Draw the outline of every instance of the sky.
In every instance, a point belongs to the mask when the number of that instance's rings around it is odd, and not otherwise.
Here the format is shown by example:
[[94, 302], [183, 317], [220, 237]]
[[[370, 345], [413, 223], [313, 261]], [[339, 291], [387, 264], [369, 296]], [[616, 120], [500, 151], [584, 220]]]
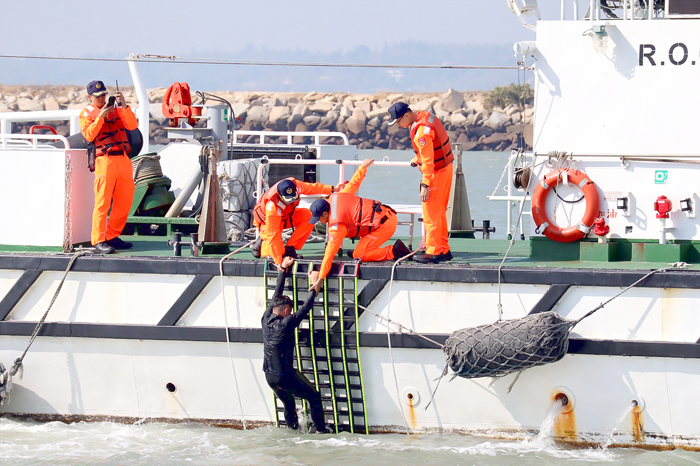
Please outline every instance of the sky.
[[[461, 45], [498, 44], [510, 46], [520, 40], [534, 40], [534, 34], [523, 26], [509, 9], [507, 0], [246, 0], [122, 0], [117, 2], [74, 0], [0, 0], [3, 19], [0, 29], [0, 55], [47, 56], [92, 58], [123, 58], [132, 53], [165, 55], [186, 58], [219, 58], [236, 59], [247, 49], [246, 59], [255, 50], [263, 61], [274, 52], [289, 51], [291, 56], [298, 57], [301, 52], [308, 52], [312, 58], [337, 55], [359, 49], [375, 52], [412, 41], [428, 42], [436, 47]], [[18, 80], [51, 83], [54, 75], [58, 81], [66, 81], [65, 73], [52, 73], [58, 67], [72, 66], [67, 62], [32, 61], [31, 72], [10, 74], [12, 67], [25, 66], [28, 60], [0, 58], [0, 84]], [[542, 16], [552, 18], [559, 11], [559, 0], [540, 0]], [[430, 63], [430, 53], [426, 53], [425, 62]], [[355, 61], [363, 59], [355, 54]]]

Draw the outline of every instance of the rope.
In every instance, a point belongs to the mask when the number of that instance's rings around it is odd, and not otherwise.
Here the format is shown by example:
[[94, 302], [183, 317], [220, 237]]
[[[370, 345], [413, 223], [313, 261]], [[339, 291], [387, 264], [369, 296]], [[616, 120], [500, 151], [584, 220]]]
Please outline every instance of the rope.
[[[402, 417], [407, 435], [410, 433], [407, 423], [402, 401], [400, 395], [397, 376], [393, 356], [393, 351], [391, 343], [391, 335], [389, 326], [387, 326], [387, 338], [390, 357], [398, 402], [401, 410]], [[387, 312], [387, 319], [389, 319], [392, 297], [392, 288], [394, 277], [395, 269], [398, 264], [416, 254], [421, 249], [416, 249], [415, 251], [399, 259], [393, 264], [390, 277], [389, 298]]]
[[32, 345], [45, 321], [51, 308], [55, 302], [59, 294], [66, 279], [68, 273], [79, 256], [94, 253], [94, 249], [90, 248], [77, 251], [72, 257], [56, 290], [47, 309], [35, 327], [26, 348], [20, 357], [16, 359], [13, 365], [8, 371], [0, 363], [0, 369], [2, 369], [2, 373], [0, 373], [0, 405], [4, 400], [4, 398], [9, 397], [12, 384], [12, 377], [19, 372], [21, 380], [23, 372], [23, 361], [28, 351]]
[[51, 60], [110, 62], [127, 62], [136, 60], [140, 62], [151, 63], [195, 64], [210, 65], [258, 66], [301, 67], [353, 68], [405, 69], [444, 69], [467, 70], [494, 70], [533, 69], [532, 67], [508, 66], [482, 66], [460, 65], [423, 65], [389, 64], [343, 63], [283, 62], [242, 61], [238, 60], [217, 60], [201, 58], [191, 58], [184, 61], [181, 57], [143, 54], [135, 54], [129, 58], [117, 59], [44, 56], [14, 55], [0, 55], [0, 58], [13, 59], [28, 59]]
[[240, 411], [241, 413], [243, 424], [243, 429], [247, 431], [247, 424], [243, 409], [239, 386], [237, 376], [230, 345], [229, 327], [227, 315], [227, 309], [225, 295], [224, 279], [223, 264], [226, 259], [230, 257], [251, 245], [256, 240], [253, 240], [248, 243], [223, 257], [219, 263], [220, 273], [221, 293], [222, 297], [224, 314], [226, 339], [229, 356], [234, 378]]
[[[410, 328], [406, 327], [399, 323], [383, 316], [357, 303], [357, 306], [379, 318], [380, 319], [385, 321], [396, 326], [401, 330], [406, 331], [406, 333], [416, 336], [425, 340], [435, 345], [440, 348], [443, 348], [444, 345], [421, 334], [417, 332]], [[355, 304], [354, 302], [346, 299], [345, 302], [348, 304]]]
[[650, 276], [659, 272], [663, 272], [674, 269], [684, 269], [688, 267], [688, 264], [684, 262], [676, 262], [671, 264], [667, 267], [660, 269], [654, 270], [645, 275], [635, 282], [622, 290], [617, 294], [584, 315], [580, 318], [574, 321], [574, 326], [586, 318], [590, 316], [596, 312], [601, 309], [607, 304], [627, 291], [638, 284], [643, 281]]
[[163, 175], [161, 166], [159, 162], [161, 156], [157, 155], [143, 155], [132, 161], [134, 183], [136, 184], [144, 180], [154, 178], [162, 178]]
[[[498, 268], [498, 302], [497, 306], [498, 316], [498, 322], [502, 320], [502, 286], [501, 280], [502, 276], [501, 272], [505, 262], [515, 242], [516, 233], [523, 217], [523, 212], [525, 204], [524, 199], [520, 204], [520, 209], [514, 230], [510, 232], [511, 238], [508, 247]], [[526, 197], [529, 192], [530, 185], [533, 177], [532, 176], [528, 178], [528, 185], [525, 187]], [[533, 168], [535, 165], [536, 156], [533, 156]]]

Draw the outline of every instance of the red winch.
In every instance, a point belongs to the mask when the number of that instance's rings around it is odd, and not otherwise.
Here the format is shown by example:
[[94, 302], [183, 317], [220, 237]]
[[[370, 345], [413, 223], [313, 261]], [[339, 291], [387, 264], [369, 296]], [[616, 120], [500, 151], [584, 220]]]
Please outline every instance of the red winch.
[[197, 106], [192, 106], [190, 90], [188, 83], [184, 82], [176, 82], [167, 89], [163, 99], [162, 108], [163, 117], [169, 118], [169, 125], [172, 127], [177, 127], [179, 118], [187, 118], [188, 123], [193, 127], [195, 124], [195, 117], [201, 116], [202, 112], [202, 108]]

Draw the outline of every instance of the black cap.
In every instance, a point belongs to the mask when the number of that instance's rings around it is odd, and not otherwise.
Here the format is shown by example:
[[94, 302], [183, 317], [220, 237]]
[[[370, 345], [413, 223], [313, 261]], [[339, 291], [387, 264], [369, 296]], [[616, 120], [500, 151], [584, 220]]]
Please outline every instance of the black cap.
[[107, 93], [106, 87], [102, 81], [97, 80], [95, 81], [91, 81], [87, 86], [87, 92], [89, 95], [100, 96]]
[[280, 197], [284, 202], [288, 204], [298, 200], [299, 196], [297, 190], [296, 184], [290, 180], [283, 180], [278, 183], [277, 188], [278, 193]]
[[330, 205], [327, 200], [323, 199], [318, 199], [311, 204], [310, 208], [311, 214], [312, 212], [312, 217], [309, 221], [310, 224], [315, 224], [325, 212], [330, 212]]
[[409, 106], [405, 103], [401, 102], [397, 102], [390, 107], [388, 111], [392, 119], [389, 123], [390, 126], [395, 124], [400, 118], [408, 112], [411, 111]]

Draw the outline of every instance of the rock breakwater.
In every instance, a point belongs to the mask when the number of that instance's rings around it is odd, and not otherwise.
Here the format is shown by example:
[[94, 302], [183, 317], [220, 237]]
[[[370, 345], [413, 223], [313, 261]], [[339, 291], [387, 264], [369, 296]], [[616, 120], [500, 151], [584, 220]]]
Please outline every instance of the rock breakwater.
[[[411, 147], [407, 130], [389, 124], [388, 109], [394, 102], [408, 102], [412, 109], [433, 112], [442, 120], [452, 141], [461, 144], [463, 150], [491, 150], [502, 151], [525, 145], [529, 149], [532, 144], [532, 122], [533, 110], [531, 106], [520, 108], [514, 105], [503, 108], [488, 109], [484, 103], [489, 92], [481, 91], [462, 92], [451, 89], [442, 93], [376, 93], [372, 94], [324, 93], [311, 92], [307, 93], [245, 92], [218, 91], [211, 93], [230, 102], [238, 125], [238, 129], [278, 131], [338, 131], [347, 135], [350, 142], [362, 149], [373, 148], [407, 149]], [[88, 102], [83, 86], [0, 86], [0, 112], [82, 109]], [[169, 142], [166, 136], [168, 123], [161, 113], [161, 105], [166, 88], [148, 89], [151, 116], [150, 135], [151, 143], [162, 144]], [[133, 88], [126, 87], [122, 89], [128, 102], [136, 106], [136, 96]], [[14, 123], [12, 132], [27, 133], [32, 123]], [[68, 122], [55, 125], [59, 134], [68, 135]]]

